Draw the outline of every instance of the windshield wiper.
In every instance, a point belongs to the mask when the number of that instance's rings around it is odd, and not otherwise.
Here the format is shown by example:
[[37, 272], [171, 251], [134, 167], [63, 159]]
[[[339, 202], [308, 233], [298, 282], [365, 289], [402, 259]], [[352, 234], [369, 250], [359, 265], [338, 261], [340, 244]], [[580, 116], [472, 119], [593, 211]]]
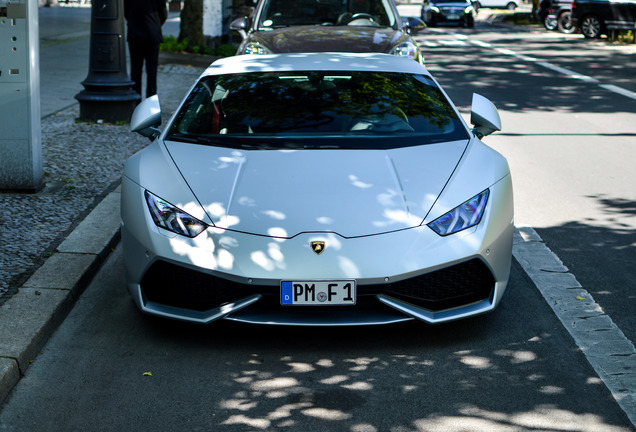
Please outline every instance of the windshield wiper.
[[205, 135], [197, 136], [199, 135], [181, 134], [173, 134], [166, 137], [167, 140], [206, 145], [211, 145], [220, 147], [250, 150], [261, 150], [276, 149], [277, 147], [268, 146], [261, 143], [257, 144], [248, 144], [246, 137], [239, 137], [241, 136], [232, 137], [223, 135], [219, 136]]
[[173, 134], [166, 137], [166, 140], [170, 140], [190, 143], [203, 144], [209, 144], [215, 141], [213, 137], [207, 136], [201, 136], [186, 134]]

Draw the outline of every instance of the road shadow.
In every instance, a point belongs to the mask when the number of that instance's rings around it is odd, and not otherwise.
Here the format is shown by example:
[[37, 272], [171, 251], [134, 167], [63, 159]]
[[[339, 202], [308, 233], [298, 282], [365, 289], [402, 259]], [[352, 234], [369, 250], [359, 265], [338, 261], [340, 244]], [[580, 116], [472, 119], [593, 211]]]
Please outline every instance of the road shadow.
[[[286, 430], [387, 431], [559, 431], [563, 430], [628, 431], [626, 418], [521, 268], [515, 261], [510, 285], [502, 304], [494, 313], [467, 320], [436, 326], [415, 322], [380, 327], [310, 328], [247, 325], [223, 321], [204, 327], [138, 316], [138, 330], [148, 344], [176, 360], [181, 357], [185, 380], [201, 393], [200, 410], [206, 413], [200, 422], [210, 421], [216, 430]], [[152, 387], [159, 393], [167, 392], [170, 386], [158, 378]], [[155, 376], [161, 376], [163, 366], [146, 357]], [[214, 394], [205, 388], [223, 389]], [[187, 352], [187, 360], [178, 354]], [[141, 359], [133, 351], [132, 358]], [[172, 393], [174, 398], [186, 396]]]
[[602, 195], [595, 195], [586, 197], [597, 202], [606, 215], [601, 221], [583, 217], [580, 221], [572, 221], [559, 226], [535, 229], [552, 251], [556, 253], [583, 286], [588, 291], [631, 341], [636, 340], [636, 317], [633, 313], [636, 302], [636, 294], [634, 290], [634, 280], [636, 280], [636, 267], [634, 263], [636, 252], [636, 201], [622, 198]]
[[603, 84], [610, 84], [636, 92], [634, 81], [629, 71], [636, 70], [636, 63], [633, 54], [619, 50], [593, 48], [598, 42], [569, 38], [528, 37], [528, 33], [519, 33], [510, 29], [496, 29], [488, 28], [475, 31], [468, 29], [452, 29], [453, 34], [460, 35], [461, 39], [456, 39], [455, 35], [426, 32], [419, 32], [417, 39], [421, 45], [427, 68], [448, 92], [452, 100], [461, 108], [470, 107], [472, 93], [477, 92], [489, 98], [496, 96], [496, 104], [499, 109], [514, 112], [534, 111], [584, 113], [633, 113], [636, 109], [636, 101], [609, 91], [594, 83], [587, 82], [561, 74], [530, 61], [516, 60], [511, 62], [511, 56], [497, 51], [493, 48], [484, 48], [470, 42], [475, 39], [485, 39], [494, 47], [505, 47], [525, 56], [536, 58], [599, 80]]

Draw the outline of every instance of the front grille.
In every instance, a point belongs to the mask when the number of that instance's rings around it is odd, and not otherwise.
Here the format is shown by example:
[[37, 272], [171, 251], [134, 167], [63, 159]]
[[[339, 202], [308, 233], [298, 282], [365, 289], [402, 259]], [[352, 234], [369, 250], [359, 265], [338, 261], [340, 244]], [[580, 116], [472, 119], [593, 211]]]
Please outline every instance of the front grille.
[[[165, 262], [159, 261], [152, 265], [141, 281], [141, 287], [144, 297], [151, 302], [196, 311], [204, 311], [257, 294], [270, 298], [272, 307], [279, 306], [280, 287], [251, 285], [231, 281]], [[473, 260], [423, 275], [397, 282], [379, 285], [358, 285], [358, 297], [384, 294], [432, 311], [438, 311], [461, 306], [490, 298], [494, 285], [494, 280], [491, 273], [481, 260]]]
[[198, 311], [204, 311], [257, 294], [266, 294], [278, 295], [280, 291], [279, 286], [255, 286], [235, 282], [196, 271], [162, 261], [158, 261], [151, 266], [141, 281], [141, 288], [145, 298], [149, 301], [160, 304]]
[[382, 292], [420, 307], [434, 311], [444, 310], [484, 300], [489, 298], [494, 288], [494, 279], [491, 273], [484, 263], [477, 258], [469, 261], [426, 274], [383, 286]]

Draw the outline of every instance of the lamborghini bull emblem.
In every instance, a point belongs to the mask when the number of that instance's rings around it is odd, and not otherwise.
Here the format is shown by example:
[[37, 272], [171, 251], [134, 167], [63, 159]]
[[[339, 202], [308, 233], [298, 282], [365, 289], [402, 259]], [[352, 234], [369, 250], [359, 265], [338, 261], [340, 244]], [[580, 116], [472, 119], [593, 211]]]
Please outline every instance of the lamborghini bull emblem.
[[325, 242], [323, 241], [312, 241], [311, 244], [311, 248], [315, 254], [319, 255], [324, 251], [325, 247]]

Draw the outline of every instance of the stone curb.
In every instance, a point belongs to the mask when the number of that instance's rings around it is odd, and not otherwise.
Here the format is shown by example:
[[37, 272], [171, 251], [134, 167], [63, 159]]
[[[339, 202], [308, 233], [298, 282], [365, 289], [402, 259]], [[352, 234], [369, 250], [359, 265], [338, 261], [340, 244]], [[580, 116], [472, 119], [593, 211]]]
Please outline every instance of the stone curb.
[[0, 307], [0, 334], [4, 336], [0, 341], [0, 404], [2, 403], [51, 336], [64, 319], [107, 257], [120, 240], [120, 187], [105, 197], [77, 227], [46, 261], [20, 288], [17, 293]]

